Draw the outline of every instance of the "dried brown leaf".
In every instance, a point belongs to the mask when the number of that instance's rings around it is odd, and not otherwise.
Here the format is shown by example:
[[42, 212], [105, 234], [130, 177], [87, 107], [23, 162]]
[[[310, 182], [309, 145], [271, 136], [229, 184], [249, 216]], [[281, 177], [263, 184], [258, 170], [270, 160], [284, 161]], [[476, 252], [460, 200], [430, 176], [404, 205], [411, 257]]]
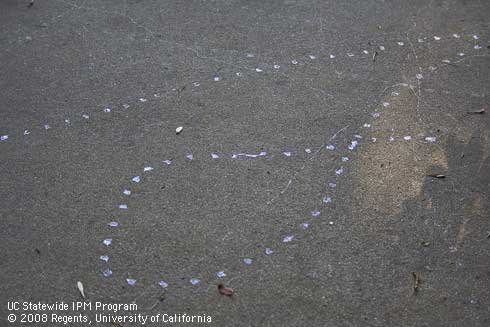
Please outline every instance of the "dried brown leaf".
[[219, 284], [218, 286], [218, 290], [220, 294], [231, 297], [234, 293], [234, 290], [230, 288], [226, 287], [222, 284]]

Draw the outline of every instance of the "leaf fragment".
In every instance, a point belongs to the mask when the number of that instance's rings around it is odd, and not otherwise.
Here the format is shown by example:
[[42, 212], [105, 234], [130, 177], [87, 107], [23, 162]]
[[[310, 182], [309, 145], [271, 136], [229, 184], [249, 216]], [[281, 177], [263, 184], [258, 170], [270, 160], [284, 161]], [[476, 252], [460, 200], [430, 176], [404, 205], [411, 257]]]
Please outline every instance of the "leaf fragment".
[[84, 288], [82, 282], [78, 281], [77, 282], [77, 286], [80, 293], [83, 299], [84, 298], [85, 298]]

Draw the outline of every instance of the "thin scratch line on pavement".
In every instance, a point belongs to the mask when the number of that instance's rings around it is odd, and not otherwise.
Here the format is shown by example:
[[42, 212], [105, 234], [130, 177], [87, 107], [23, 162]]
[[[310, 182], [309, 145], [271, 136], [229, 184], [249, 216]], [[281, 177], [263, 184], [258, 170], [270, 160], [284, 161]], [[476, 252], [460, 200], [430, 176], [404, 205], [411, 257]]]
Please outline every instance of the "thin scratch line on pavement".
[[267, 200], [267, 204], [271, 204], [278, 198], [288, 190], [299, 173], [303, 171], [303, 170], [306, 166], [308, 162], [312, 161], [322, 150], [324, 147], [325, 149], [326, 144], [336, 138], [338, 134], [339, 134], [348, 128], [348, 124], [341, 129], [339, 130], [334, 134], [324, 143], [314, 152], [312, 156], [308, 158], [308, 159], [293, 175], [289, 180], [287, 184], [275, 197], [268, 201]]

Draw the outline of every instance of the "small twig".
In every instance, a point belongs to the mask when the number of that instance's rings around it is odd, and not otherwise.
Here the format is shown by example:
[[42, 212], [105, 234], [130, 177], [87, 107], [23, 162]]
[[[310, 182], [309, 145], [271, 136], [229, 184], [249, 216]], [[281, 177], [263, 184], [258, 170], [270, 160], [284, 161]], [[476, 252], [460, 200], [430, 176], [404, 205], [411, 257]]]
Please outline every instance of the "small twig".
[[413, 289], [414, 293], [416, 293], [418, 292], [421, 281], [420, 277], [419, 276], [416, 272], [412, 272], [412, 275], [414, 280]]
[[437, 178], [441, 179], [446, 177], [445, 175], [437, 173], [429, 173], [431, 174], [427, 174], [427, 176], [435, 178]]
[[466, 113], [471, 114], [483, 114], [485, 113], [485, 109], [484, 108], [477, 110], [473, 111], [469, 111]]

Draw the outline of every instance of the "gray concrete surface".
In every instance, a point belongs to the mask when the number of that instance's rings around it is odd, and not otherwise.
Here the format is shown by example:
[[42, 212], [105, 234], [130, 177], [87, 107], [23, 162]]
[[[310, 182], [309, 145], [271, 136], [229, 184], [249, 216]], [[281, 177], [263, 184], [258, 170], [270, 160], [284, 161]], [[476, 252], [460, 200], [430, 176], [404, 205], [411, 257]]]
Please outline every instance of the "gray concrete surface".
[[[81, 301], [76, 282], [83, 282], [87, 301], [110, 303], [137, 303], [139, 314], [208, 314], [214, 326], [486, 326], [490, 325], [489, 183], [490, 2], [484, 1], [164, 1], [37, 0], [29, 7], [27, 1], [1, 0], [0, 5], [0, 135], [9, 137], [0, 142], [1, 304], [1, 326], [16, 325], [7, 323], [7, 301]], [[267, 157], [232, 159], [232, 153], [258, 153], [266, 150]], [[232, 299], [220, 294], [216, 288], [219, 282], [235, 289]], [[428, 173], [444, 173], [445, 179], [427, 177]], [[353, 151], [347, 148], [353, 139], [360, 143]], [[191, 286], [190, 278], [200, 278], [200, 284]], [[101, 274], [106, 268], [114, 273], [108, 278]], [[284, 149], [296, 151], [290, 157], [283, 155]], [[181, 135], [174, 134], [177, 126], [185, 127]], [[121, 194], [126, 187], [133, 192], [129, 197]], [[120, 224], [114, 229], [107, 225], [113, 220]], [[164, 289], [157, 283], [163, 279], [169, 286]], [[128, 285], [126, 278], [136, 279], [136, 285]], [[94, 320], [95, 311], [82, 312]], [[485, 108], [486, 114], [467, 114]], [[332, 203], [322, 203], [325, 196], [331, 196]], [[224, 271], [227, 277], [217, 278], [216, 272]], [[243, 258], [254, 259], [251, 265], [244, 264]], [[138, 184], [130, 180], [135, 176], [142, 176]], [[127, 204], [128, 210], [118, 209], [118, 204]], [[289, 235], [295, 236], [291, 242], [282, 242]], [[112, 237], [110, 247], [101, 242]], [[108, 263], [98, 258], [108, 254]], [[213, 151], [222, 157], [212, 160]], [[118, 326], [139, 326], [135, 322]], [[143, 172], [145, 165], [155, 170]]]

